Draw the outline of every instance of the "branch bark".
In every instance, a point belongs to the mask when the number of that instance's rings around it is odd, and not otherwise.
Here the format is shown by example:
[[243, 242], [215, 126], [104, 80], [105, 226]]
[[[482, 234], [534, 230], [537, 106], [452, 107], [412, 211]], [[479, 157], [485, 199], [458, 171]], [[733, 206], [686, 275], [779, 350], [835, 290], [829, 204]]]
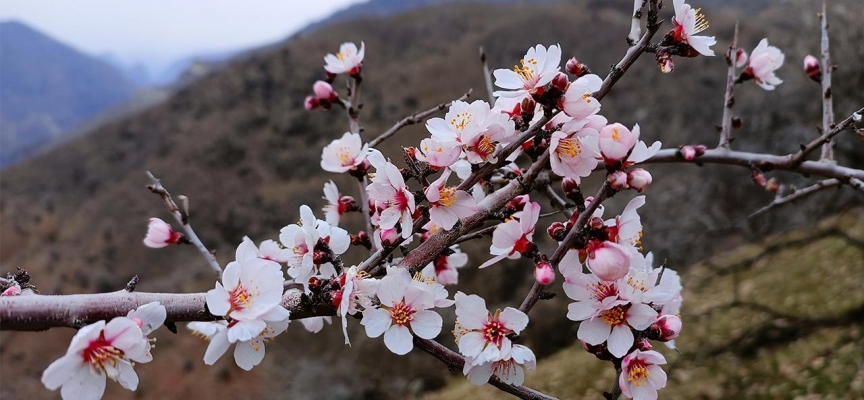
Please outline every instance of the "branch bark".
[[853, 121], [854, 123], [857, 115], [859, 119], [864, 110], [864, 106], [845, 119], [828, 130], [823, 130], [823, 134], [806, 145], [803, 145], [801, 149], [793, 155], [791, 157], [792, 165], [795, 165], [805, 161], [805, 157], [824, 144], [831, 142], [836, 135], [843, 131], [852, 127]]
[[733, 38], [725, 58], [728, 68], [726, 85], [724, 99], [724, 109], [721, 124], [720, 138], [718, 148], [729, 149], [731, 140], [732, 120], [732, 109], [734, 105], [734, 90], [736, 78], [736, 71], [738, 32], [739, 23], [736, 21]]
[[[828, 26], [826, 8], [826, 4], [827, 0], [823, 0], [822, 11], [820, 16], [821, 22], [821, 52], [822, 74], [821, 82], [823, 102], [823, 117], [822, 132], [829, 132], [834, 126], [833, 97], [831, 86], [831, 78], [833, 67], [830, 60]], [[834, 162], [834, 146], [833, 139], [829, 138], [822, 146], [821, 161]]]
[[439, 104], [427, 110], [418, 112], [406, 117], [399, 121], [386, 131], [368, 143], [370, 147], [375, 147], [392, 136], [404, 127], [422, 122], [444, 110], [454, 101], [466, 101], [471, 95], [474, 89], [470, 89], [460, 97], [450, 102], [439, 103]]
[[751, 218], [760, 215], [772, 209], [805, 197], [822, 190], [832, 187], [840, 186], [843, 182], [837, 179], [832, 178], [820, 181], [815, 184], [805, 188], [799, 189], [788, 195], [777, 198], [767, 205], [761, 208], [748, 216]]

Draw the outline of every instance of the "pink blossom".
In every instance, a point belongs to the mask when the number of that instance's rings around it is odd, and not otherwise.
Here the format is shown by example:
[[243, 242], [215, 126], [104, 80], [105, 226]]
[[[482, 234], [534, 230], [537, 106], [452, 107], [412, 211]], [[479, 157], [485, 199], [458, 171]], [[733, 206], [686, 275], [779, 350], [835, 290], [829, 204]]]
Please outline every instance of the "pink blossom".
[[441, 169], [449, 167], [459, 160], [462, 153], [462, 148], [454, 143], [447, 145], [441, 144], [433, 138], [426, 138], [421, 141], [419, 152], [416, 153], [416, 157], [419, 161], [427, 163], [432, 169]]
[[641, 168], [637, 168], [632, 170], [628, 171], [627, 176], [627, 185], [631, 188], [641, 193], [652, 183], [652, 178], [651, 174], [647, 171]]
[[447, 146], [461, 146], [465, 153], [467, 160], [471, 163], [494, 162], [498, 160], [493, 156], [498, 145], [509, 143], [516, 134], [514, 123], [504, 114], [492, 111], [488, 103], [478, 100], [471, 103], [460, 101], [453, 102], [444, 118], [433, 118], [427, 121], [426, 127], [438, 143]]
[[367, 157], [368, 149], [368, 144], [363, 144], [360, 135], [350, 132], [346, 132], [341, 138], [333, 141], [324, 148], [322, 153], [321, 166], [325, 171], [342, 173], [355, 170], [364, 163]]
[[490, 247], [490, 253], [496, 256], [482, 264], [479, 268], [485, 268], [505, 258], [517, 259], [524, 254], [536, 247], [532, 241], [536, 223], [539, 219], [540, 205], [535, 202], [530, 203], [526, 203], [518, 220], [514, 218], [507, 221], [497, 226], [493, 233], [492, 245]]
[[324, 67], [327, 72], [334, 74], [348, 73], [353, 76], [358, 73], [365, 55], [365, 43], [361, 42], [359, 51], [353, 42], [346, 42], [341, 45], [338, 54], [327, 54], [324, 59], [326, 64]]
[[542, 285], [548, 285], [552, 283], [555, 279], [555, 273], [552, 267], [548, 262], [543, 261], [535, 265], [534, 276], [535, 274], [535, 280]]
[[682, 322], [679, 316], [673, 315], [662, 315], [657, 320], [654, 325], [660, 332], [660, 336], [659, 340], [665, 342], [671, 341], [679, 336], [682, 326]]
[[600, 312], [599, 316], [582, 322], [577, 333], [577, 337], [589, 344], [596, 345], [606, 342], [609, 351], [614, 357], [624, 357], [634, 344], [633, 329], [640, 331], [649, 327], [656, 320], [657, 312], [647, 304], [637, 303], [633, 304], [617, 305], [609, 309]]
[[619, 123], [613, 123], [600, 130], [599, 149], [606, 163], [610, 165], [616, 164], [625, 159], [638, 141], [640, 133], [639, 124], [635, 125], [632, 131], [628, 129], [623, 125]]
[[551, 82], [560, 69], [561, 50], [558, 45], [550, 45], [548, 49], [544, 46], [539, 44], [528, 50], [526, 54], [520, 61], [520, 65], [514, 66], [512, 70], [506, 69], [496, 69], [493, 74], [495, 78], [495, 85], [506, 90], [496, 91], [493, 96], [500, 97], [521, 97], [536, 90]]
[[749, 64], [742, 73], [742, 77], [751, 77], [761, 87], [766, 90], [772, 90], [783, 81], [775, 75], [775, 71], [782, 66], [785, 59], [784, 55], [777, 47], [769, 45], [767, 39], [763, 38], [752, 52], [750, 57]]
[[601, 105], [599, 101], [593, 97], [593, 93], [597, 92], [602, 85], [602, 79], [598, 76], [593, 74], [589, 74], [580, 77], [571, 83], [568, 89], [559, 100], [559, 107], [569, 116], [577, 120], [586, 118], [599, 112]]
[[675, 16], [673, 19], [674, 28], [672, 32], [673, 39], [677, 42], [687, 43], [694, 51], [705, 56], [714, 56], [714, 51], [709, 48], [717, 43], [714, 37], [700, 36], [694, 35], [707, 29], [709, 25], [703, 14], [699, 13], [699, 10], [693, 8], [683, 0], [674, 0]]
[[614, 281], [626, 275], [629, 268], [630, 260], [630, 250], [625, 246], [610, 241], [598, 242], [594, 241], [589, 244], [589, 251], [587, 261], [588, 268], [601, 279], [607, 281]]
[[458, 283], [458, 269], [466, 265], [468, 261], [468, 257], [467, 254], [463, 253], [457, 245], [454, 245], [450, 247], [451, 254], [441, 254], [431, 263], [427, 267], [434, 267], [435, 280], [444, 285], [454, 285]]
[[806, 74], [814, 81], [818, 83], [821, 82], [822, 73], [820, 64], [819, 60], [815, 57], [811, 55], [807, 55], [804, 59], [803, 67]]
[[[569, 123], [565, 123], [562, 128], [576, 129], [570, 133], [562, 131], [557, 131], [552, 134], [550, 142], [550, 160], [552, 171], [557, 175], [575, 180], [578, 185], [582, 177], [588, 176], [596, 168], [600, 154], [598, 142], [600, 134], [594, 128], [586, 127], [575, 127]], [[588, 121], [583, 120], [582, 126]]]
[[337, 93], [335, 92], [330, 84], [324, 81], [318, 80], [313, 85], [313, 91], [318, 99], [324, 101], [332, 101], [338, 97]]
[[414, 195], [407, 186], [398, 168], [391, 163], [386, 161], [381, 153], [375, 150], [370, 157], [370, 161], [376, 169], [376, 173], [371, 183], [366, 188], [371, 200], [375, 201], [375, 206], [381, 208], [378, 223], [382, 229], [394, 228], [397, 223], [401, 223], [402, 237], [407, 239], [413, 232], [413, 222], [412, 215], [415, 210], [415, 202]]
[[325, 221], [330, 225], [335, 227], [339, 225], [341, 219], [341, 215], [350, 210], [358, 208], [355, 200], [350, 196], [342, 196], [336, 184], [331, 180], [324, 184], [324, 198], [328, 203], [321, 209], [325, 214]]
[[154, 248], [162, 248], [179, 242], [183, 238], [183, 234], [178, 232], [173, 231], [169, 224], [158, 218], [151, 218], [148, 227], [147, 233], [143, 242], [147, 247]]
[[446, 186], [447, 179], [450, 175], [450, 170], [445, 170], [439, 178], [430, 184], [424, 193], [430, 205], [430, 219], [432, 223], [439, 225], [445, 230], [451, 230], [456, 223], [462, 218], [470, 216], [476, 212], [477, 207], [471, 195], [465, 191]]
[[627, 181], [627, 174], [622, 171], [615, 171], [607, 174], [607, 183], [612, 189], [619, 190], [623, 190], [628, 188]]
[[529, 319], [525, 313], [514, 308], [508, 307], [503, 311], [499, 310], [493, 314], [488, 311], [485, 300], [477, 295], [467, 295], [458, 291], [455, 296], [457, 320], [453, 335], [456, 335], [460, 353], [472, 359], [473, 365], [501, 360], [502, 352], [507, 352], [512, 346], [512, 342], [507, 336], [514, 333], [518, 334], [527, 326]]
[[621, 365], [622, 371], [618, 379], [618, 383], [621, 390], [622, 394], [635, 400], [654, 400], [658, 398], [657, 391], [665, 387], [667, 380], [667, 375], [659, 365], [667, 364], [663, 355], [655, 351], [651, 350], [645, 351], [635, 350], [624, 358]]
[[486, 384], [493, 375], [506, 384], [515, 385], [521, 385], [524, 383], [525, 375], [524, 369], [531, 370], [536, 369], [536, 356], [528, 347], [516, 344], [512, 346], [509, 350], [503, 351], [499, 360], [495, 361], [489, 361], [477, 364], [471, 357], [466, 357], [466, 361], [463, 368], [463, 374], [468, 378], [470, 383], [474, 385], [481, 385]]

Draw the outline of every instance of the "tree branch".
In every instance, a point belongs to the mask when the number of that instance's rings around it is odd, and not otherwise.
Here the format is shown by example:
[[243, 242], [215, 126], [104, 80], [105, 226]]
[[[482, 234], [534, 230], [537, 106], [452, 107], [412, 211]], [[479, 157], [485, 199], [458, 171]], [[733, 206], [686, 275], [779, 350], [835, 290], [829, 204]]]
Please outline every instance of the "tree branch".
[[[822, 132], [829, 132], [834, 126], [833, 97], [831, 86], [831, 78], [833, 67], [830, 60], [828, 27], [826, 7], [827, 0], [823, 0], [822, 11], [820, 15], [821, 23], [821, 52], [822, 74], [821, 80], [823, 103], [823, 117]], [[821, 161], [834, 161], [834, 146], [833, 139], [829, 138], [822, 146]]]
[[732, 109], [734, 105], [734, 90], [736, 78], [736, 71], [738, 32], [738, 22], [736, 21], [732, 43], [730, 45], [725, 58], [728, 67], [726, 88], [725, 89], [723, 114], [721, 124], [720, 138], [718, 148], [729, 149], [731, 140], [732, 120]]
[[816, 149], [831, 141], [836, 135], [843, 131], [852, 127], [853, 122], [856, 122], [856, 118], [860, 119], [860, 115], [864, 112], [864, 106], [857, 111], [853, 113], [831, 129], [823, 130], [823, 134], [806, 145], [803, 145], [800, 150], [790, 157], [793, 165], [799, 164], [805, 160], [806, 156], [813, 152]]
[[812, 194], [827, 188], [839, 186], [843, 183], [840, 180], [833, 178], [820, 181], [815, 184], [805, 188], [799, 189], [788, 195], [775, 198], [772, 202], [749, 215], [750, 218], [760, 215], [772, 209], [794, 201], [798, 199], [806, 197]]
[[422, 122], [444, 110], [454, 101], [466, 101], [471, 95], [474, 89], [470, 89], [460, 97], [452, 101], [441, 103], [427, 110], [418, 112], [406, 117], [399, 121], [386, 131], [368, 143], [370, 147], [375, 147], [392, 136], [404, 127]]

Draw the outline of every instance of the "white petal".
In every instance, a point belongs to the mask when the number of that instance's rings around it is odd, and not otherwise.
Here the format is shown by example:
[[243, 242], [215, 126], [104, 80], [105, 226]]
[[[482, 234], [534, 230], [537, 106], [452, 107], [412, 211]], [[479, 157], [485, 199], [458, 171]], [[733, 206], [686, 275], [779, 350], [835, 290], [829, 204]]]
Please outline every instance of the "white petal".
[[527, 326], [529, 319], [525, 313], [517, 309], [508, 306], [500, 315], [500, 320], [507, 328], [512, 330], [518, 334]]
[[78, 369], [88, 369], [88, 367], [83, 361], [79, 354], [72, 353], [64, 356], [56, 360], [44, 371], [41, 379], [43, 384], [50, 390], [56, 390], [62, 385], [78, 373]]
[[598, 345], [607, 340], [611, 331], [611, 327], [601, 318], [596, 318], [583, 321], [580, 325], [577, 333], [577, 337], [589, 344], [594, 345]]
[[384, 333], [384, 341], [387, 348], [397, 355], [405, 355], [413, 349], [413, 338], [407, 327], [400, 325], [393, 325]]
[[419, 337], [425, 339], [434, 339], [441, 331], [443, 323], [442, 317], [436, 312], [428, 310], [421, 310], [416, 313], [413, 320], [410, 323], [411, 330]]
[[241, 368], [247, 371], [251, 370], [253, 367], [258, 365], [263, 359], [265, 355], [265, 347], [261, 341], [256, 339], [255, 341], [237, 343], [234, 353], [235, 363]]
[[383, 309], [372, 309], [363, 313], [363, 318], [361, 323], [365, 328], [367, 336], [374, 338], [378, 337], [386, 331], [390, 327], [392, 320], [389, 312]]
[[106, 379], [104, 375], [98, 375], [94, 374], [87, 368], [77, 369], [77, 373], [65, 383], [63, 385], [61, 391], [61, 395], [64, 400], [97, 400], [101, 399], [104, 393], [106, 384]]
[[633, 345], [634, 343], [634, 337], [630, 328], [623, 324], [612, 328], [611, 334], [609, 336], [607, 346], [610, 353], [614, 356], [619, 358], [624, 357]]
[[230, 345], [227, 335], [228, 335], [227, 329], [223, 330], [220, 330], [216, 335], [212, 337], [206, 351], [203, 359], [206, 365], [212, 365], [226, 352]]

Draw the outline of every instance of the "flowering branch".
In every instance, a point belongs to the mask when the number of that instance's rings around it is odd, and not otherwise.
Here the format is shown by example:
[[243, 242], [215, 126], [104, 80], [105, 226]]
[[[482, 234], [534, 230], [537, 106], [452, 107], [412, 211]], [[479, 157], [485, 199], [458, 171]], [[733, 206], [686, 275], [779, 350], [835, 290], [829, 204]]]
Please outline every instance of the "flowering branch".
[[732, 108], [734, 105], [734, 95], [733, 93], [736, 82], [736, 70], [738, 47], [738, 22], [736, 21], [732, 43], [730, 45], [727, 51], [725, 58], [728, 67], [727, 80], [724, 99], [724, 107], [721, 125], [720, 138], [718, 148], [729, 149], [732, 139], [731, 135], [732, 125]]
[[161, 181], [154, 176], [151, 172], [147, 171], [147, 175], [151, 182], [151, 184], [147, 186], [150, 191], [159, 195], [167, 207], [169, 212], [173, 215], [176, 221], [182, 225], [186, 233], [186, 237], [199, 251], [211, 267], [217, 274], [217, 276], [221, 276], [222, 269], [212, 252], [208, 250], [198, 237], [189, 222], [188, 200], [183, 201], [184, 206], [182, 209], [177, 206], [170, 193], [162, 186]]
[[843, 182], [837, 179], [832, 178], [820, 181], [808, 187], [796, 190], [792, 193], [784, 196], [779, 196], [772, 201], [772, 202], [749, 215], [750, 218], [760, 215], [776, 207], [784, 205], [822, 190], [832, 187], [840, 186]]
[[[833, 96], [831, 86], [831, 78], [833, 67], [830, 60], [828, 27], [826, 7], [827, 0], [823, 0], [822, 12], [819, 16], [821, 20], [821, 53], [822, 75], [821, 80], [823, 103], [823, 117], [822, 132], [829, 132], [834, 126]], [[834, 145], [833, 141], [830, 137], [822, 146], [821, 161], [834, 161]]]
[[[386, 131], [374, 139], [369, 142], [369, 147], [376, 147], [406, 126], [417, 124], [424, 121], [430, 117], [435, 115], [444, 110], [453, 102], [449, 102], [441, 103], [427, 110], [418, 112], [406, 117], [399, 121]], [[474, 89], [470, 89], [460, 97], [453, 101], [466, 101], [471, 95]]]
[[610, 90], [613, 86], [648, 47], [652, 38], [659, 29], [661, 22], [657, 22], [658, 4], [659, 0], [649, 0], [649, 17], [645, 32], [636, 44], [630, 47], [625, 55], [612, 69], [604, 80], [600, 89], [591, 96], [600, 101]]

